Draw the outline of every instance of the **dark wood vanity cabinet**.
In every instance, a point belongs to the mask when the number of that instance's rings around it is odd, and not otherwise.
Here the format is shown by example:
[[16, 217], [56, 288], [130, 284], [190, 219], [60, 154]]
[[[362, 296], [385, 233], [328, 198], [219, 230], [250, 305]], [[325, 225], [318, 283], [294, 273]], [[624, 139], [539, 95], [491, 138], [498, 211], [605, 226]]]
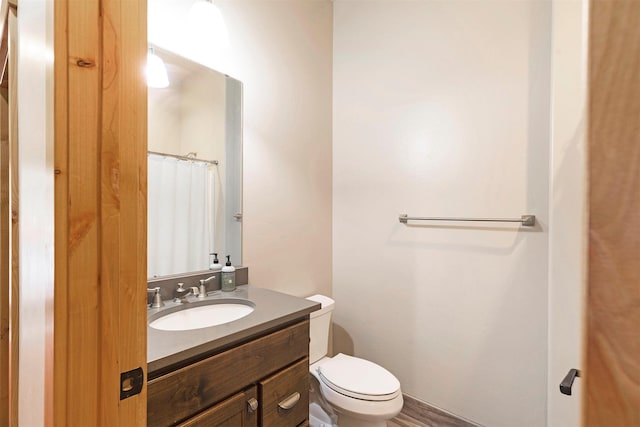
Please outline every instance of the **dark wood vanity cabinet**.
[[309, 337], [309, 321], [305, 320], [227, 350], [149, 381], [148, 386], [148, 427], [184, 426], [283, 427], [306, 425], [309, 405], [309, 373], [308, 369]]

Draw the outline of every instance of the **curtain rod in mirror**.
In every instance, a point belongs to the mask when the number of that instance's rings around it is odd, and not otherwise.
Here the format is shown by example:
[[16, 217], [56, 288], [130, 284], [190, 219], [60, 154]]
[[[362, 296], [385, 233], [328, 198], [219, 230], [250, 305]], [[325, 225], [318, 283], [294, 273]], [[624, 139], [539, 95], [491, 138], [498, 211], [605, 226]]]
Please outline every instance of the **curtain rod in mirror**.
[[188, 155], [186, 156], [164, 153], [152, 151], [148, 151], [148, 154], [150, 154], [175, 158], [182, 160], [194, 161], [212, 164], [216, 165], [220, 164], [218, 160], [210, 160], [200, 159], [196, 157], [192, 157]]

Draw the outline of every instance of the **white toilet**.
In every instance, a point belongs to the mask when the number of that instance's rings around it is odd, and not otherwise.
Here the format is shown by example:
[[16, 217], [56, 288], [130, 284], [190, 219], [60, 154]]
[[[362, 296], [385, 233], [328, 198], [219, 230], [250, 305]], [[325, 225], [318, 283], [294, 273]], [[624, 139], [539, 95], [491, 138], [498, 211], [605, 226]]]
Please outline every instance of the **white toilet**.
[[331, 298], [321, 295], [313, 295], [306, 299], [321, 303], [321, 309], [310, 314], [310, 373], [319, 380], [321, 395], [331, 406], [337, 415], [339, 427], [386, 427], [386, 421], [396, 416], [402, 410], [403, 400], [400, 384], [396, 377], [384, 368], [372, 362], [340, 353], [332, 358], [327, 357], [329, 329], [335, 302]]

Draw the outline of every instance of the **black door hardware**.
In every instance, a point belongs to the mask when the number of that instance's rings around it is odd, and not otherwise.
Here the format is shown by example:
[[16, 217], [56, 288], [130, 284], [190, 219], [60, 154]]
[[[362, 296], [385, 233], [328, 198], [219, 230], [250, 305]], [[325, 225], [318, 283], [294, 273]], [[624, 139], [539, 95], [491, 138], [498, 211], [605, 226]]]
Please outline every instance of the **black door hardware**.
[[144, 381], [144, 371], [140, 367], [133, 370], [121, 373], [120, 400], [122, 400], [137, 394], [141, 392]]
[[572, 386], [574, 381], [576, 377], [580, 377], [580, 371], [577, 369], [570, 369], [565, 377], [560, 384], [560, 392], [566, 395], [572, 395]]

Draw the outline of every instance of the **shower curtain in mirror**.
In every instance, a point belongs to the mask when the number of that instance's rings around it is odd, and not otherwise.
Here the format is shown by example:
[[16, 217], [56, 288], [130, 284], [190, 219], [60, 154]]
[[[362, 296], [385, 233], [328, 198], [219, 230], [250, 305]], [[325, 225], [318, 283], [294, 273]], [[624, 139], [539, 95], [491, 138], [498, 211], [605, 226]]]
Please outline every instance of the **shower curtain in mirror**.
[[152, 154], [148, 154], [148, 258], [147, 277], [153, 277], [207, 269], [209, 264], [209, 254], [212, 250], [213, 240], [213, 231], [214, 175], [209, 169], [212, 165], [198, 161], [188, 161]]

